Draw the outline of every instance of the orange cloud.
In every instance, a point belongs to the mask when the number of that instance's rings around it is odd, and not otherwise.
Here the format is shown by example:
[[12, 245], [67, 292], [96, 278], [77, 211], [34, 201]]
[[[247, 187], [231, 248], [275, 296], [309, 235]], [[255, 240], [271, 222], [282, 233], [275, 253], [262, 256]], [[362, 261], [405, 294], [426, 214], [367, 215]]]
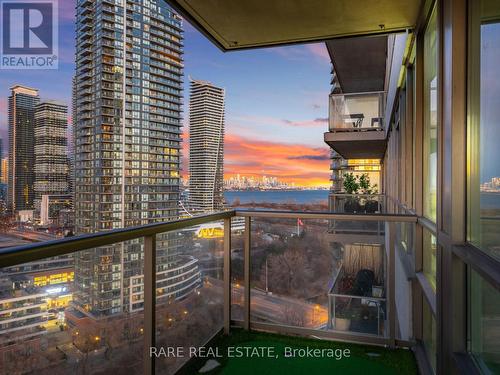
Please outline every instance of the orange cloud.
[[[303, 186], [329, 186], [329, 150], [326, 146], [321, 149], [299, 144], [281, 143], [246, 138], [233, 134], [225, 134], [225, 179], [237, 174], [258, 177], [265, 175], [269, 177], [276, 177], [283, 181]], [[188, 145], [185, 141], [183, 145], [184, 153], [184, 176], [188, 176]], [[186, 132], [183, 139], [187, 140]]]

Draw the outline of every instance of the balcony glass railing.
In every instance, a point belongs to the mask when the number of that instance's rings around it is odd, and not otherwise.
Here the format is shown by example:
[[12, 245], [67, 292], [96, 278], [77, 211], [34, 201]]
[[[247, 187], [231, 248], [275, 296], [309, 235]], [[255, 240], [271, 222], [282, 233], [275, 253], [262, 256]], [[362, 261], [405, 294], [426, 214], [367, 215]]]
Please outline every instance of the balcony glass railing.
[[329, 100], [329, 127], [330, 131], [360, 131], [379, 130], [383, 129], [384, 107], [384, 92], [374, 92], [372, 93], [340, 94], [331, 94]]
[[[232, 326], [297, 335], [322, 337], [375, 345], [408, 346], [408, 333], [410, 308], [398, 307], [398, 311], [408, 311], [408, 315], [396, 316], [396, 274], [395, 269], [396, 251], [412, 251], [411, 234], [417, 218], [411, 215], [399, 215], [263, 211], [242, 211], [238, 210], [133, 228], [122, 229], [0, 250], [0, 266], [5, 271], [12, 266], [65, 254], [74, 253], [75, 283], [47, 286], [46, 307], [49, 320], [27, 319], [25, 325], [4, 333], [9, 327], [0, 325], [0, 349], [9, 347], [8, 353], [0, 360], [0, 369], [7, 373], [55, 371], [70, 373], [77, 369], [90, 374], [116, 371], [131, 374], [171, 374], [181, 368], [190, 357], [152, 356], [150, 348], [187, 348], [202, 346], [221, 331], [228, 333]], [[375, 225], [377, 232], [358, 233], [351, 237], [330, 231], [332, 222], [361, 222], [368, 227]], [[1, 277], [10, 278], [6, 271]], [[29, 277], [22, 282], [30, 284]]]

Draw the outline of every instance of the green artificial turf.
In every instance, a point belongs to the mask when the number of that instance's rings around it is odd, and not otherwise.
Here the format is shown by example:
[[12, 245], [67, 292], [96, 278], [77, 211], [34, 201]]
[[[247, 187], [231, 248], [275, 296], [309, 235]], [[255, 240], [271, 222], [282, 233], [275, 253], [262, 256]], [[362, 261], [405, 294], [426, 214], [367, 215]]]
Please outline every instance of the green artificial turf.
[[[287, 375], [302, 374], [310, 375], [315, 374], [340, 374], [344, 375], [353, 374], [418, 374], [415, 360], [411, 351], [400, 349], [393, 350], [377, 347], [343, 343], [323, 340], [316, 340], [297, 337], [291, 337], [265, 333], [249, 332], [238, 330], [233, 330], [230, 336], [219, 336], [206, 346], [218, 349], [219, 353], [226, 354], [228, 347], [273, 347], [278, 358], [256, 357], [250, 358], [244, 356], [240, 358], [215, 358], [221, 365], [207, 374], [221, 374], [225, 375], [240, 374], [276, 375], [283, 374]], [[288, 358], [284, 356], [285, 347], [300, 349], [308, 347], [312, 349], [350, 349], [350, 357], [338, 360], [326, 357], [316, 358]], [[194, 358], [181, 370], [179, 374], [196, 374], [201, 367], [205, 364], [208, 358]]]

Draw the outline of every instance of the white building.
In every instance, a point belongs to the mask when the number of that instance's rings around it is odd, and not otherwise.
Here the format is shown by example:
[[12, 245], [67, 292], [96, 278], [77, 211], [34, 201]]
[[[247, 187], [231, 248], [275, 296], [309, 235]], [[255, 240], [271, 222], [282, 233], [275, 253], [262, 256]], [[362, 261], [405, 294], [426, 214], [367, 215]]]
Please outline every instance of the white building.
[[190, 131], [190, 139], [189, 162], [190, 168], [189, 201], [196, 211], [205, 212], [217, 211], [223, 209], [224, 204], [223, 193], [223, 181], [225, 105], [225, 89], [214, 86], [209, 82], [198, 80], [191, 80], [189, 117]]

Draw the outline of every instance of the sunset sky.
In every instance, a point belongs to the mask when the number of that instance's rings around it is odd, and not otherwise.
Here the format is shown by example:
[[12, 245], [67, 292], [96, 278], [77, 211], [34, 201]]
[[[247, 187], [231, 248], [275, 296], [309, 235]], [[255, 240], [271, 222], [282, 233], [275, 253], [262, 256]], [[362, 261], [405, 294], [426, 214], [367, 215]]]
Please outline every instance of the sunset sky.
[[[236, 174], [258, 176], [275, 176], [285, 182], [294, 182], [298, 185], [329, 185], [329, 150], [322, 140], [327, 127], [330, 68], [328, 55], [323, 44], [314, 44], [226, 53], [222, 52], [191, 26], [185, 22], [185, 73], [184, 140], [188, 139], [188, 130], [189, 77], [206, 80], [226, 89], [225, 178]], [[40, 89], [41, 98], [61, 100], [71, 106], [71, 79], [74, 72], [74, 1], [59, 1], [60, 13], [60, 53], [59, 70], [8, 71], [0, 69], [0, 134], [4, 140], [4, 148], [7, 148], [7, 99], [10, 87], [15, 84], [22, 84]], [[188, 171], [188, 145], [184, 141], [183, 175]]]

